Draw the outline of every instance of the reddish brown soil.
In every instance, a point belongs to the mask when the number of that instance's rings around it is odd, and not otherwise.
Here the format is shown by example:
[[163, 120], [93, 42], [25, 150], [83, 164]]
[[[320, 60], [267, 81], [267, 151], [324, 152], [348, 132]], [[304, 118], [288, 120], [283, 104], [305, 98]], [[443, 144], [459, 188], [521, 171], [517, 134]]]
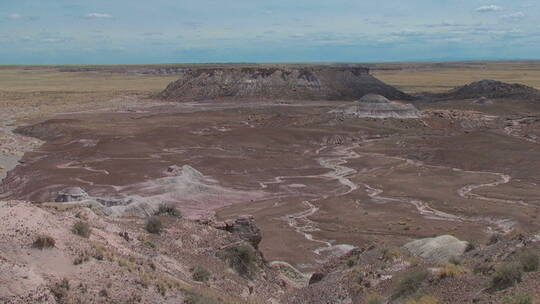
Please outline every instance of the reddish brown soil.
[[[284, 104], [240, 103], [186, 104], [147, 109], [143, 112], [73, 115], [58, 118], [18, 131], [47, 141], [39, 150], [25, 155], [23, 164], [10, 173], [0, 190], [1, 198], [20, 199], [42, 202], [54, 200], [56, 192], [68, 186], [80, 186], [92, 195], [113, 197], [150, 196], [169, 189], [160, 184], [167, 175], [167, 167], [188, 165], [216, 180], [219, 186], [233, 194], [201, 201], [181, 194], [167, 197], [190, 215], [198, 216], [216, 211], [219, 219], [233, 218], [241, 214], [253, 214], [263, 233], [261, 249], [267, 259], [287, 261], [302, 270], [310, 271], [334, 254], [339, 254], [353, 246], [381, 243], [400, 245], [414, 238], [451, 233], [463, 239], [484, 241], [492, 231], [507, 232], [515, 227], [535, 233], [539, 232], [540, 182], [540, 147], [520, 133], [511, 133], [504, 130], [506, 118], [522, 117], [526, 112], [539, 114], [538, 105], [524, 102], [497, 103], [481, 108], [470, 100], [419, 105], [422, 109], [443, 110], [453, 107], [460, 111], [480, 111], [476, 115], [462, 116], [427, 115], [423, 120], [375, 119], [353, 119], [327, 113], [342, 103], [304, 103]], [[492, 123], [477, 122], [486, 115], [498, 116]], [[153, 188], [140, 188], [141, 183], [154, 181]], [[468, 185], [477, 187], [461, 195], [459, 191]], [[474, 122], [464, 127], [463, 121]], [[323, 250], [332, 244], [331, 250]]]

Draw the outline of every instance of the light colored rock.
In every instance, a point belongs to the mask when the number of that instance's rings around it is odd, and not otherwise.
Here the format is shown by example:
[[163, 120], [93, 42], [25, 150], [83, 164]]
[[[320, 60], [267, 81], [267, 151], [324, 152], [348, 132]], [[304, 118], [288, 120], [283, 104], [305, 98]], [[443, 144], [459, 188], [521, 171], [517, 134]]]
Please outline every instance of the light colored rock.
[[81, 201], [85, 200], [89, 198], [89, 196], [82, 188], [78, 187], [72, 187], [59, 191], [57, 197], [55, 201], [58, 202], [72, 202]]
[[404, 245], [407, 250], [416, 255], [420, 256], [433, 262], [440, 263], [448, 262], [450, 258], [462, 256], [468, 246], [468, 242], [460, 240], [450, 235], [437, 236], [439, 237], [421, 239], [410, 242]]

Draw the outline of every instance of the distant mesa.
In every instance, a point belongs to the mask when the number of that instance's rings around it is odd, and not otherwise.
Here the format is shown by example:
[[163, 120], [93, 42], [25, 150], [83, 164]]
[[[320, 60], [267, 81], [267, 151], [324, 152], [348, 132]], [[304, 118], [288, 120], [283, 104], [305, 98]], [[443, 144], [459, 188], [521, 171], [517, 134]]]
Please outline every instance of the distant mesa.
[[484, 98], [488, 99], [509, 98], [513, 98], [525, 100], [534, 99], [540, 99], [540, 91], [534, 88], [525, 85], [504, 83], [499, 81], [486, 79], [460, 87], [458, 87], [442, 95], [441, 97], [451, 99], [477, 99]]
[[407, 119], [418, 118], [421, 116], [421, 112], [416, 107], [411, 104], [400, 102], [393, 102], [384, 96], [376, 94], [367, 94], [353, 104], [344, 106], [334, 112], [341, 112], [346, 115], [362, 118], [396, 118]]
[[369, 93], [380, 94], [396, 100], [412, 100], [413, 97], [377, 79], [370, 74], [368, 68], [358, 67], [335, 67], [324, 66], [320, 67], [286, 68], [251, 67], [247, 68], [211, 68], [187, 69], [180, 74], [180, 79], [170, 84], [159, 96], [164, 99], [179, 101], [202, 100], [211, 100], [225, 98], [249, 98], [281, 100], [356, 100]]

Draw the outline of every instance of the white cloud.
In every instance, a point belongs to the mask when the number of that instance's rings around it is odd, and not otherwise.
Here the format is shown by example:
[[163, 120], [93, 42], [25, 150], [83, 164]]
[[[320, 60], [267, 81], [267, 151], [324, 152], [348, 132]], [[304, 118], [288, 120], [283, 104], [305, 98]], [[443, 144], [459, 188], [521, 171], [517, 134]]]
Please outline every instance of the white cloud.
[[9, 18], [12, 19], [21, 19], [23, 16], [19, 14], [15, 13], [13, 13], [9, 15]]
[[85, 16], [88, 18], [112, 18], [113, 16], [111, 14], [103, 13], [90, 13]]
[[505, 19], [516, 20], [522, 19], [526, 17], [525, 13], [521, 12], [515, 12], [517, 13], [508, 14], [503, 16]]
[[478, 12], [484, 13], [491, 12], [500, 11], [502, 8], [500, 6], [494, 5], [487, 5], [479, 7], [475, 10]]

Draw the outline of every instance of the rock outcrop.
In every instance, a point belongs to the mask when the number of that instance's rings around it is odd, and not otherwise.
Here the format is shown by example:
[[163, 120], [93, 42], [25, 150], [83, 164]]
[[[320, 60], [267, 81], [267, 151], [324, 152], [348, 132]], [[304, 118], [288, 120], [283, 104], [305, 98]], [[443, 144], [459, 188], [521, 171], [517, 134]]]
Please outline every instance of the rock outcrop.
[[305, 68], [214, 68], [188, 69], [182, 72], [180, 79], [170, 84], [159, 96], [164, 99], [181, 101], [190, 100], [209, 100], [221, 98], [246, 98], [296, 100], [355, 100], [369, 93], [380, 94], [393, 99], [404, 100], [410, 100], [412, 97], [386, 84], [370, 75], [369, 69], [360, 67], [307, 67]]
[[437, 236], [439, 237], [421, 239], [410, 242], [404, 245], [405, 248], [413, 254], [420, 256], [432, 262], [439, 263], [447, 262], [450, 258], [462, 256], [468, 246], [468, 242], [460, 240], [450, 235]]
[[357, 102], [352, 105], [345, 106], [335, 112], [341, 112], [346, 115], [365, 118], [399, 118], [403, 119], [414, 118], [419, 118], [422, 113], [411, 104], [399, 102], [392, 102], [382, 95], [370, 94], [363, 97]]
[[233, 220], [217, 223], [213, 226], [218, 229], [227, 231], [237, 236], [241, 239], [245, 241], [250, 243], [255, 249], [258, 249], [258, 246], [262, 239], [262, 236], [260, 230], [255, 223], [253, 216], [249, 215], [245, 215]]
[[81, 201], [89, 199], [89, 196], [82, 188], [78, 187], [71, 187], [63, 190], [59, 191], [57, 197], [55, 201], [58, 202], [74, 202]]

